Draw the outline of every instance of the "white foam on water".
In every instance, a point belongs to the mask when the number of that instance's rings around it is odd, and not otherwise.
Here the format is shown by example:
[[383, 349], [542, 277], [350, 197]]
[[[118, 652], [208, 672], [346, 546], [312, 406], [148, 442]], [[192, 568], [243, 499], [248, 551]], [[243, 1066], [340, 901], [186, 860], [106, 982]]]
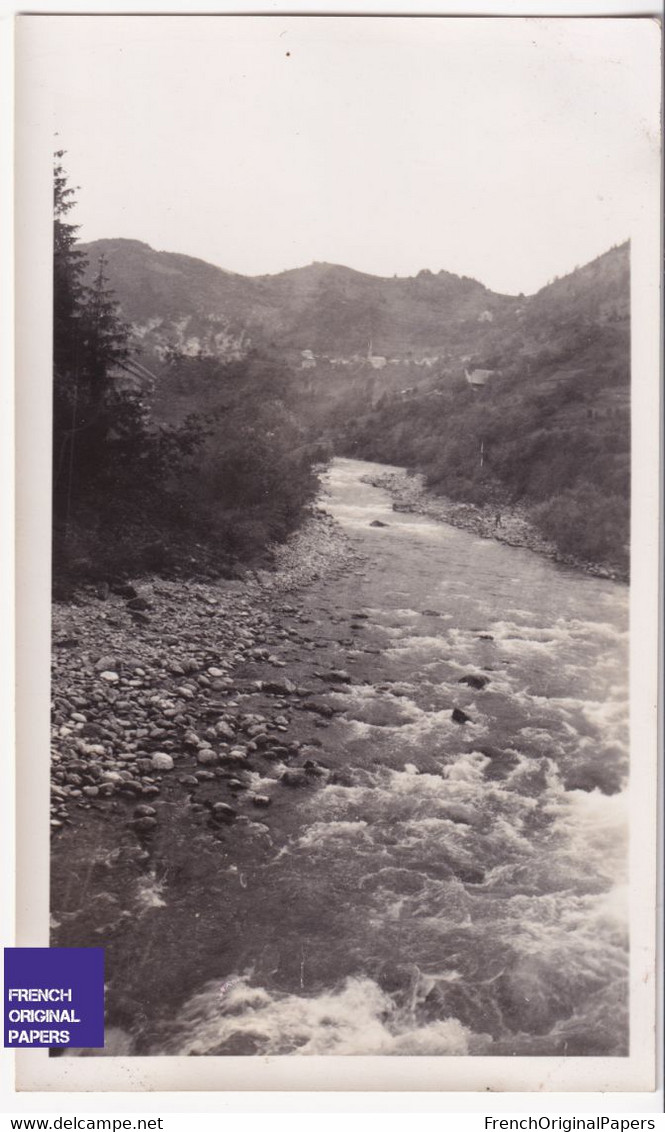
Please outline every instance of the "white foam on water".
[[140, 915], [152, 909], [167, 906], [167, 901], [163, 898], [165, 886], [164, 881], [157, 878], [154, 871], [138, 879], [136, 890], [136, 902]]
[[[480, 1019], [491, 1016], [506, 1041], [535, 1039], [549, 1052], [558, 1035], [585, 1035], [594, 1019], [606, 1029], [610, 1001], [615, 1001], [615, 1028], [621, 1028], [621, 1004], [615, 999], [628, 967], [625, 928], [626, 796], [565, 790], [553, 763], [539, 760], [546, 774], [538, 797], [521, 795], [513, 786], [535, 762], [515, 752], [516, 765], [504, 781], [488, 781], [485, 774], [490, 758], [472, 750], [442, 768], [441, 774], [419, 774], [414, 763], [399, 771], [380, 766], [363, 772], [366, 781], [350, 788], [327, 785], [302, 806], [315, 819], [289, 846], [290, 855], [304, 855], [303, 876], [342, 874], [349, 889], [363, 894], [361, 904], [349, 909], [348, 933], [355, 950], [367, 939], [372, 953], [419, 955], [410, 996], [388, 994], [371, 978], [353, 974], [315, 994], [297, 994], [248, 986], [249, 975], [220, 999], [219, 984], [211, 984], [186, 1004], [160, 1050], [171, 1054], [238, 1052], [277, 1055], [352, 1054], [491, 1054], [494, 1040], [483, 1032], [483, 1022], [470, 1029], [446, 1003], [449, 990], [460, 984]], [[468, 869], [480, 872], [470, 884], [464, 881]]]
[[392, 608], [384, 610], [377, 614], [377, 621], [382, 617], [399, 618], [409, 621], [414, 620], [420, 617], [420, 611], [409, 607], [397, 608], [390, 607]]
[[[399, 734], [400, 749], [404, 747], [404, 754], [410, 748], [427, 749], [434, 745], [444, 747], [448, 739], [457, 738], [461, 726], [452, 720], [451, 707], [433, 711], [425, 711], [412, 704], [413, 710], [412, 722], [405, 721], [398, 724], [376, 724], [351, 718], [346, 723], [352, 738], [366, 738], [393, 731]], [[486, 719], [477, 711], [475, 716], [464, 725], [465, 734], [468, 738], [481, 739], [487, 736], [489, 730]], [[468, 711], [476, 710], [469, 704]]]
[[572, 861], [585, 862], [587, 871], [610, 882], [612, 890], [626, 885], [628, 813], [628, 791], [607, 795], [595, 790], [590, 792], [575, 790], [566, 793], [557, 810], [557, 831], [561, 839], [566, 842], [566, 852]]
[[[256, 771], [245, 772], [249, 788], [252, 792], [259, 793], [264, 793], [277, 784], [279, 780], [279, 773], [273, 776], [260, 773]], [[272, 765], [281, 770], [285, 769], [285, 763], [279, 762]]]
[[560, 618], [545, 625], [527, 625], [505, 620], [492, 621], [490, 630], [496, 642], [504, 642], [514, 640], [529, 643], [552, 644], [590, 639], [594, 641], [617, 643], [627, 641], [626, 631], [609, 622], [597, 622], [578, 619]]
[[250, 1040], [256, 1053], [263, 1055], [400, 1055], [417, 1054], [464, 1055], [470, 1052], [471, 1033], [455, 1019], [445, 1019], [420, 1028], [399, 1013], [390, 997], [371, 978], [347, 978], [339, 989], [312, 996], [278, 993], [248, 986], [245, 978], [221, 997], [219, 983], [210, 984], [183, 1006], [175, 1031], [168, 1040], [165, 1052], [180, 1055], [213, 1053], [229, 1040], [244, 1036]]
[[412, 653], [440, 653], [445, 652], [447, 659], [448, 653], [448, 646], [445, 636], [410, 635], [399, 639], [398, 635], [404, 630], [395, 628], [392, 631], [388, 630], [390, 635], [398, 638], [400, 643], [391, 645], [384, 650], [388, 655], [397, 656], [405, 656]]
[[[628, 757], [628, 703], [624, 689], [614, 688], [608, 693], [608, 697], [598, 701], [582, 697], [566, 696], [544, 696], [521, 690], [513, 691], [514, 700], [530, 715], [555, 714], [559, 723], [576, 742], [578, 754], [589, 747], [590, 737], [582, 733], [586, 725], [593, 728], [596, 736], [595, 744], [601, 743], [604, 751], [610, 747]], [[526, 738], [532, 737], [535, 742], [548, 734], [537, 728], [522, 728], [520, 733]]]
[[[354, 842], [353, 848], [358, 849], [358, 841], [371, 843], [371, 838], [366, 821], [360, 819], [349, 821], [330, 821], [316, 822], [309, 826], [305, 834], [299, 838], [297, 843], [300, 850], [316, 846], [318, 848], [326, 847], [332, 842]], [[339, 844], [336, 848], [343, 848]]]

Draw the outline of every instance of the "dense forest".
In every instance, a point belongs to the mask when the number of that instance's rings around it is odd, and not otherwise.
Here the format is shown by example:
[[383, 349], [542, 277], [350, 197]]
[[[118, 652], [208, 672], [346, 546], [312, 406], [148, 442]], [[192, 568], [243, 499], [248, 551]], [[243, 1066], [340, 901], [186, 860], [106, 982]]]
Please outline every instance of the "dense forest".
[[314, 496], [318, 482], [312, 470], [315, 454], [294, 411], [295, 394], [289, 370], [271, 357], [253, 350], [231, 365], [209, 357], [188, 357], [172, 349], [167, 364], [174, 387], [209, 391], [209, 395], [194, 397], [192, 411], [183, 411], [172, 424], [154, 412], [158, 384], [155, 374], [141, 362], [140, 347], [118, 308], [103, 254], [93, 266], [77, 238], [77, 226], [68, 219], [76, 200], [58, 152], [56, 156], [54, 191], [53, 557], [56, 590], [84, 578], [112, 582], [146, 571], [233, 575], [239, 561], [261, 561], [272, 542], [281, 540], [300, 522], [304, 509]]

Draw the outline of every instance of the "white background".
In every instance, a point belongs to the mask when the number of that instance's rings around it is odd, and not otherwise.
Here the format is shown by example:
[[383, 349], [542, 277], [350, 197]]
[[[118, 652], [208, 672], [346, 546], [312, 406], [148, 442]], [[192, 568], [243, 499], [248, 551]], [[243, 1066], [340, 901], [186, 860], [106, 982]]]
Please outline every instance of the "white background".
[[[417, 1112], [420, 1127], [433, 1126], [426, 1113], [455, 1113], [444, 1122], [452, 1128], [483, 1128], [482, 1116], [462, 1115], [476, 1113], [508, 1114], [522, 1112], [596, 1114], [601, 1112], [638, 1113], [662, 1112], [662, 1081], [655, 1093], [570, 1094], [550, 1092], [552, 1082], [542, 1081], [543, 1092], [533, 1094], [497, 1093], [489, 1105], [486, 1096], [470, 1093], [367, 1094], [363, 1093], [215, 1093], [14, 1094], [12, 1054], [4, 1050], [1, 1064], [4, 1107], [6, 1112], [90, 1113], [155, 1114], [195, 1113], [331, 1113], [343, 1112], [392, 1113]], [[11, 134], [11, 41], [13, 6], [2, 5], [1, 71], [3, 87], [2, 178], [2, 336], [2, 385], [0, 390], [3, 437], [1, 446], [2, 587], [1, 591], [3, 674], [0, 711], [3, 745], [3, 884], [3, 911], [10, 913], [13, 906], [13, 803], [11, 785], [12, 763], [7, 754], [13, 750], [12, 713], [12, 619], [13, 601], [11, 541], [12, 519], [11, 380], [11, 256], [12, 208], [9, 172], [12, 165]], [[651, 234], [655, 256], [645, 250], [643, 288], [637, 297], [651, 320], [650, 355], [646, 361], [653, 377], [658, 362], [653, 318], [657, 311], [658, 243], [653, 194], [649, 198]], [[651, 603], [644, 625], [648, 644], [653, 643], [653, 625], [656, 616], [653, 541], [655, 531], [650, 526], [651, 547], [644, 556], [641, 582]], [[645, 13], [644, 5], [624, 4], [557, 4], [556, 15]], [[473, 14], [552, 15], [552, 5], [529, 3], [518, 6], [495, 3], [473, 10]], [[470, 14], [469, 5], [419, 4], [417, 12], [435, 14]], [[638, 419], [653, 458], [654, 452], [653, 401]], [[132, 11], [136, 8], [90, 4], [68, 5], [67, 12]], [[37, 637], [49, 628], [42, 623], [49, 610], [43, 605], [29, 611]], [[654, 495], [658, 478], [643, 478], [648, 514], [653, 520]], [[141, 12], [183, 12], [182, 5], [143, 3]], [[400, 12], [398, 5], [363, 3], [363, 12]], [[192, 1123], [186, 1117], [170, 1117], [165, 1124], [176, 1132]], [[15, 940], [10, 914], [2, 918], [7, 930], [3, 943], [10, 946]], [[231, 5], [197, 5], [197, 12], [232, 11]], [[197, 1127], [220, 1127], [219, 1118], [199, 1116]], [[337, 4], [333, 12], [358, 12], [357, 4]], [[39, 800], [22, 798], [27, 813], [39, 806]], [[35, 889], [43, 892], [47, 877], [34, 876]], [[52, 10], [48, 4], [32, 4], [31, 12]], [[273, 12], [283, 10], [277, 4], [264, 6], [258, 11]], [[309, 3], [308, 12], [326, 11], [325, 7]], [[317, 1122], [328, 1125], [334, 1117], [317, 1116]], [[650, 853], [648, 839], [641, 848]], [[641, 830], [634, 826], [638, 843]], [[22, 478], [28, 470], [21, 466]]]

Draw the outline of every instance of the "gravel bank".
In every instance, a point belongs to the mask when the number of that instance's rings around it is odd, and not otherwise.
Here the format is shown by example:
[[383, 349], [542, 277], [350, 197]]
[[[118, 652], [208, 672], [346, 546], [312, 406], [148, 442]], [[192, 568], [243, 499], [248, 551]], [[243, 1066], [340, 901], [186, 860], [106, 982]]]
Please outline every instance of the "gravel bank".
[[[207, 582], [147, 578], [102, 590], [92, 587], [81, 590], [72, 602], [54, 604], [52, 670], [52, 830], [57, 833], [90, 810], [117, 813], [117, 799], [136, 803], [128, 822], [141, 839], [157, 828], [159, 813], [151, 803], [161, 795], [165, 779], [177, 779], [184, 794], [209, 780], [240, 782], [259, 743], [267, 745], [288, 731], [284, 703], [297, 697], [297, 687], [276, 677], [285, 664], [273, 650], [289, 633], [281, 626], [279, 596], [347, 568], [357, 558], [339, 527], [323, 510], [314, 509], [307, 523], [275, 552], [276, 571], [255, 573], [243, 580]], [[271, 713], [244, 714], [233, 701], [236, 693], [266, 689], [273, 696]], [[262, 679], [238, 681], [239, 667], [255, 666]], [[228, 807], [219, 809], [215, 821], [233, 819]], [[260, 807], [266, 801], [249, 797]]]

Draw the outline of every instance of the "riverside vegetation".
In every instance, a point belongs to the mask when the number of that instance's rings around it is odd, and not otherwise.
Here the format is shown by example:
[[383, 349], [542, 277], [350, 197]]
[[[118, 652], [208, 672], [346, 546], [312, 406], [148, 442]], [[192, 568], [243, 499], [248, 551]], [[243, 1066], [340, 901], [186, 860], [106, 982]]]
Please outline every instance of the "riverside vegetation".
[[138, 359], [130, 328], [117, 308], [104, 255], [93, 270], [77, 238], [77, 227], [66, 219], [75, 201], [58, 153], [55, 171], [54, 281], [53, 553], [55, 593], [70, 593], [72, 585], [93, 579], [103, 584], [150, 571], [184, 575], [233, 575], [239, 560], [262, 560], [272, 543], [281, 541], [297, 526], [316, 492], [315, 449], [308, 441], [294, 411], [295, 393], [286, 368], [255, 350], [228, 367], [208, 360], [199, 364], [174, 352], [169, 363], [174, 383], [194, 382], [213, 393], [172, 424], [154, 413], [155, 377]]

